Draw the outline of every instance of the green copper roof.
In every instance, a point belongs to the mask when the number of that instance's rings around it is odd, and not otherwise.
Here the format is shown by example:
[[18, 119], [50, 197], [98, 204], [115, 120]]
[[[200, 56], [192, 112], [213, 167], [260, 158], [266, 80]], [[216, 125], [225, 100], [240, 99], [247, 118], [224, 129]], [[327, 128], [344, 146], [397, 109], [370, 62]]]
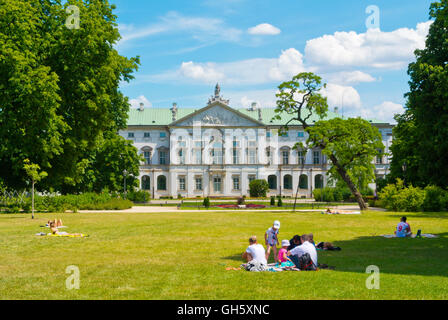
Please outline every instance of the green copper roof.
[[[142, 111], [135, 109], [131, 109], [129, 113], [128, 126], [166, 126], [173, 123], [172, 114], [171, 110], [167, 108], [146, 108]], [[276, 126], [285, 124], [292, 116], [285, 114], [283, 115], [281, 120], [271, 120], [276, 114], [274, 108], [266, 108], [261, 109], [262, 115], [262, 122], [266, 125], [271, 125]], [[186, 108], [178, 107], [177, 121], [200, 110], [201, 108], [196, 109], [192, 108]], [[251, 111], [242, 108], [240, 109], [234, 109], [252, 118], [256, 121], [258, 121], [258, 111]], [[328, 112], [326, 119], [327, 120], [339, 117], [338, 113]], [[308, 121], [309, 125], [320, 120], [318, 117], [313, 115]], [[370, 120], [373, 123], [384, 123], [384, 121]], [[290, 124], [293, 125], [299, 125], [298, 121]]]

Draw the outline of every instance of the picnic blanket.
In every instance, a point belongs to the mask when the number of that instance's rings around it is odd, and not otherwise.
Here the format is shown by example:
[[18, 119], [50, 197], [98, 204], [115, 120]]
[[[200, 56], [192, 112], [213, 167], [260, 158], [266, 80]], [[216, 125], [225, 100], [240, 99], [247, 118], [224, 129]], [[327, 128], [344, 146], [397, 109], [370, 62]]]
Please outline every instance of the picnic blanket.
[[280, 264], [279, 263], [269, 264], [268, 265], [267, 271], [270, 272], [275, 272], [294, 271], [300, 271], [300, 269], [296, 268], [296, 267], [293, 262], [288, 261]]
[[327, 213], [326, 211], [322, 211], [321, 214], [334, 215], [359, 215], [363, 214], [359, 211], [345, 211], [335, 210], [335, 212], [333, 213]]
[[[438, 236], [431, 234], [421, 234], [421, 238], [438, 238]], [[392, 235], [382, 235], [382, 237], [390, 239], [391, 238], [399, 238], [394, 234], [390, 234]], [[413, 234], [410, 238], [417, 238], [417, 235]]]
[[37, 236], [50, 237], [57, 237], [62, 238], [60, 237], [71, 238], [82, 238], [89, 237], [89, 235], [81, 234], [68, 234], [64, 233], [60, 234], [55, 234], [47, 233], [49, 234], [43, 233], [39, 233], [35, 235]]

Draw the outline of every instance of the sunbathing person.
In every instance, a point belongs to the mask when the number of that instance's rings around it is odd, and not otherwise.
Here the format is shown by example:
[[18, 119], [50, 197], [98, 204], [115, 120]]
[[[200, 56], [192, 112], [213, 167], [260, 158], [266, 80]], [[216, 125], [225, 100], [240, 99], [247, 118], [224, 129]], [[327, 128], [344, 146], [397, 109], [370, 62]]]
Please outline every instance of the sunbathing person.
[[56, 228], [63, 227], [63, 223], [61, 219], [56, 219], [52, 221], [50, 220], [48, 221], [47, 225], [49, 228], [52, 222]]
[[51, 234], [56, 235], [72, 236], [79, 237], [84, 235], [78, 233], [76, 234], [70, 234], [66, 232], [60, 232], [56, 225], [54, 221], [52, 221], [49, 226], [50, 228]]
[[395, 232], [396, 237], [403, 238], [412, 236], [411, 228], [409, 224], [407, 222], [407, 217], [403, 216], [405, 217], [402, 217], [400, 222], [397, 227], [397, 229]]

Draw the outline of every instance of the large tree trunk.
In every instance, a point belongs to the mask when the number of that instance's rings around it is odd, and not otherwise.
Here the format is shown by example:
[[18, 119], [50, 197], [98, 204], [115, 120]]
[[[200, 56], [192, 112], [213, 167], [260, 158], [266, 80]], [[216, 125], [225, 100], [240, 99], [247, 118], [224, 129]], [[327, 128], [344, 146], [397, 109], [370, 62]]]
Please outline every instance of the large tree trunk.
[[345, 168], [342, 167], [339, 163], [337, 159], [333, 154], [330, 158], [337, 170], [342, 179], [344, 180], [357, 201], [361, 210], [367, 210], [368, 208], [360, 192], [352, 181]]

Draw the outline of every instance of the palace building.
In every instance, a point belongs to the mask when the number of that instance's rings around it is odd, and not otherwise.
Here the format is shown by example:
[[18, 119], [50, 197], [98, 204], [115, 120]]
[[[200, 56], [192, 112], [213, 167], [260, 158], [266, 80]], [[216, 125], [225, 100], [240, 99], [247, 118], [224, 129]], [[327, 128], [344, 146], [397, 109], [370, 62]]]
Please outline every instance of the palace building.
[[[294, 148], [297, 142], [306, 141], [307, 135], [300, 124], [292, 122], [287, 133], [279, 135], [279, 129], [290, 119], [291, 115], [283, 114], [281, 120], [275, 119], [275, 108], [258, 108], [254, 103], [250, 109], [236, 109], [229, 107], [229, 101], [221, 97], [218, 84], [213, 95], [205, 107], [196, 109], [179, 107], [175, 104], [170, 108], [146, 108], [142, 105], [137, 109], [130, 110], [127, 129], [119, 132], [121, 136], [132, 141], [145, 160], [141, 165], [139, 178], [141, 189], [149, 191], [154, 199], [173, 197], [240, 197], [249, 194], [249, 183], [256, 179], [264, 179], [268, 181], [271, 195], [295, 196], [297, 190], [300, 197], [311, 197], [313, 189], [327, 186], [329, 164], [325, 156], [318, 150], [299, 151]], [[369, 121], [381, 131], [385, 148], [382, 153], [388, 154], [392, 139], [392, 124], [371, 120]], [[376, 158], [376, 175], [383, 178], [389, 170], [389, 159], [384, 155]], [[329, 112], [327, 119], [341, 116], [336, 112]], [[308, 120], [310, 125], [319, 120], [316, 116]]]

